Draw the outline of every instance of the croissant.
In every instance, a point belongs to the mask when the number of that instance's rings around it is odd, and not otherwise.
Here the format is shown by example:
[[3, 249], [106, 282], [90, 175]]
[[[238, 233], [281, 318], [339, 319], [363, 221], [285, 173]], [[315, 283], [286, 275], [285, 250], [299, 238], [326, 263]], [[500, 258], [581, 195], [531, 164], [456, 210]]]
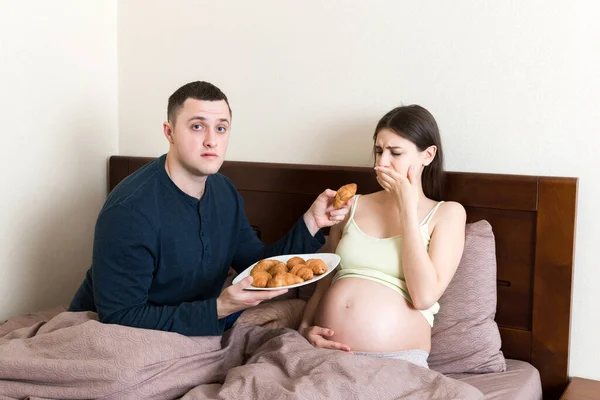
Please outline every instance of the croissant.
[[286, 286], [286, 275], [282, 273], [281, 273], [274, 276], [268, 281], [266, 286], [269, 288], [273, 288], [277, 287]]
[[274, 276], [279, 273], [283, 273], [284, 274], [288, 272], [288, 269], [286, 265], [282, 262], [278, 262], [278, 263], [270, 268], [268, 272], [272, 275]]
[[291, 285], [301, 283], [305, 281], [299, 276], [294, 274], [288, 273], [286, 273], [285, 276], [286, 283], [287, 285]]
[[260, 261], [254, 266], [252, 270], [260, 271], [260, 270], [264, 271], [268, 271], [271, 267], [279, 263], [279, 261], [275, 260], [270, 260], [266, 259]]
[[303, 263], [300, 263], [296, 264], [291, 268], [289, 272], [297, 275], [297, 271], [302, 268], [304, 268], [307, 266]]
[[[253, 268], [250, 272], [250, 276], [251, 276], [255, 277], [255, 275], [260, 275], [264, 274], [271, 275], [268, 271], [260, 270], [255, 269], [257, 268]], [[269, 278], [271, 277], [270, 275]]]
[[298, 269], [295, 274], [304, 281], [308, 280], [313, 279], [314, 275], [312, 270], [306, 266], [302, 265], [301, 268]]
[[273, 277], [270, 274], [265, 271], [252, 271], [250, 275], [254, 278], [253, 279], [252, 286], [256, 287], [263, 288], [267, 286], [267, 282]]
[[291, 268], [298, 264], [304, 264], [305, 262], [305, 260], [303, 258], [299, 257], [291, 257], [287, 262], [288, 269], [289, 268]]
[[327, 270], [327, 266], [323, 260], [319, 259], [310, 259], [306, 261], [306, 266], [311, 269], [314, 274], [319, 275], [325, 273]]
[[338, 189], [333, 204], [334, 208], [337, 209], [341, 208], [342, 206], [356, 194], [357, 187], [355, 183], [345, 185]]

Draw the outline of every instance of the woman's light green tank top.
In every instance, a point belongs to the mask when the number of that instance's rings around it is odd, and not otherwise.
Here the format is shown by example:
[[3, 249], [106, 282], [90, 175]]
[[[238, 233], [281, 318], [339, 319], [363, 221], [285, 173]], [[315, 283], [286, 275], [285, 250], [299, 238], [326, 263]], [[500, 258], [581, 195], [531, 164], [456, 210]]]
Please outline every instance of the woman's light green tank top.
[[[337, 280], [350, 277], [367, 279], [378, 282], [398, 292], [412, 304], [412, 300], [407, 288], [404, 276], [401, 257], [402, 245], [402, 236], [397, 236], [386, 238], [376, 238], [368, 235], [361, 230], [354, 220], [354, 216], [360, 195], [356, 194], [349, 218], [343, 230], [342, 237], [335, 251], [341, 258], [339, 270], [334, 277], [333, 282]], [[421, 223], [420, 228], [426, 250], [428, 250], [430, 240], [428, 223], [443, 201], [433, 208]], [[433, 326], [434, 315], [440, 310], [437, 302], [427, 310], [419, 310], [425, 317], [429, 324]]]

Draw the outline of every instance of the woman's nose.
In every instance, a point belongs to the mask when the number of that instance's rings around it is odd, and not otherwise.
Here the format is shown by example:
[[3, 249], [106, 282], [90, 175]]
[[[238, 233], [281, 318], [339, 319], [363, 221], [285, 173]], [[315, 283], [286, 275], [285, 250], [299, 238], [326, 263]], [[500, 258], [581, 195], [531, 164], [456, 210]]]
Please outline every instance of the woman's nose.
[[376, 165], [382, 167], [389, 167], [389, 157], [388, 157], [383, 154], [379, 156], [376, 161]]

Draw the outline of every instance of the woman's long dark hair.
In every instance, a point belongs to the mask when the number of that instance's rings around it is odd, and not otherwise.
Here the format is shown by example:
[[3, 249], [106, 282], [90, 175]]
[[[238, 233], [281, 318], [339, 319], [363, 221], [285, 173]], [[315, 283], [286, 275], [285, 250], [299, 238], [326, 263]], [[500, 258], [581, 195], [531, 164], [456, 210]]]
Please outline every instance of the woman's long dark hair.
[[422, 178], [422, 184], [424, 193], [427, 197], [438, 201], [442, 199], [444, 175], [443, 162], [443, 153], [441, 139], [438, 126], [432, 114], [424, 108], [418, 105], [411, 105], [398, 107], [385, 114], [377, 124], [373, 138], [375, 143], [378, 133], [383, 129], [388, 129], [402, 137], [414, 143], [419, 151], [423, 151], [434, 144], [437, 148], [437, 152], [433, 160], [429, 165], [424, 167]]

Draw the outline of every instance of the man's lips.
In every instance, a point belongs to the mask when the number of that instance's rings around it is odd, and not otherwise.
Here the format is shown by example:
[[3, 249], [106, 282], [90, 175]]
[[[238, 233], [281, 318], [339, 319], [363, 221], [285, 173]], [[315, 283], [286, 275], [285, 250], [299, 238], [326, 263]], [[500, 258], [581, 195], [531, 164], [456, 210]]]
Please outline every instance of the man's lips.
[[202, 157], [208, 157], [210, 158], [217, 157], [219, 156], [215, 153], [207, 152], [208, 153], [204, 153], [203, 152]]

